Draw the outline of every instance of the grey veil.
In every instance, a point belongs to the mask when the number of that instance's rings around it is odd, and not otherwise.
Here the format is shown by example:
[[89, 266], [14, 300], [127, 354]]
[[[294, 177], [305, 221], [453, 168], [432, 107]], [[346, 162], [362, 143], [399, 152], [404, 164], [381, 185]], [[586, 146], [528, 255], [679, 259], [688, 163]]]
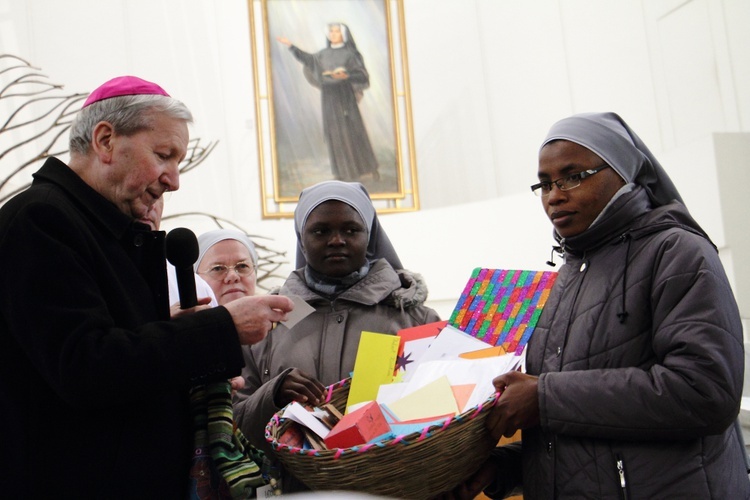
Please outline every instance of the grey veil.
[[574, 115], [556, 122], [551, 128], [540, 149], [550, 142], [556, 140], [567, 140], [578, 144], [594, 152], [616, 171], [627, 183], [634, 183], [644, 187], [654, 208], [667, 204], [673, 200], [682, 201], [678, 191], [669, 177], [658, 161], [639, 137], [617, 114], [610, 112], [601, 113], [585, 113]]

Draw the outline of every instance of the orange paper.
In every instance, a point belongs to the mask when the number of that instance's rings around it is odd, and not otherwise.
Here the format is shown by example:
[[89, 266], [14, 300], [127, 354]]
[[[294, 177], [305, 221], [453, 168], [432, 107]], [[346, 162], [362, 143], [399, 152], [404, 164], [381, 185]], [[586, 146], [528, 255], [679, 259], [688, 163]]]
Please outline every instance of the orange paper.
[[501, 346], [494, 346], [488, 348], [475, 351], [466, 352], [459, 354], [459, 358], [470, 359], [478, 359], [482, 358], [498, 356], [502, 355], [506, 353], [505, 349]]
[[464, 411], [464, 409], [473, 391], [477, 384], [462, 384], [460, 385], [452, 385], [451, 388], [456, 401], [459, 413]]

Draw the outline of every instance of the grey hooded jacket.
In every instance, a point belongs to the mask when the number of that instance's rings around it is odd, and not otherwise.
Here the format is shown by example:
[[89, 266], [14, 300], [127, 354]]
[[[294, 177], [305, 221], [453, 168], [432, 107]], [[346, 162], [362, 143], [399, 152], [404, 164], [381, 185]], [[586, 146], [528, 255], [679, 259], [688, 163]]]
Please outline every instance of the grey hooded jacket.
[[244, 347], [246, 366], [242, 371], [247, 386], [236, 395], [234, 407], [235, 420], [251, 443], [267, 452], [271, 449], [264, 439], [264, 429], [273, 414], [280, 409], [274, 403], [274, 395], [289, 370], [297, 368], [321, 381], [326, 386], [349, 377], [352, 372], [362, 330], [386, 334], [396, 334], [400, 329], [440, 321], [439, 315], [433, 310], [423, 305], [427, 297], [427, 287], [420, 275], [403, 270], [396, 272], [384, 258], [373, 263], [368, 275], [331, 301], [315, 293], [305, 284], [303, 268], [292, 272], [278, 293], [299, 296], [316, 310], [289, 330], [283, 324], [277, 327], [261, 342], [251, 347]]

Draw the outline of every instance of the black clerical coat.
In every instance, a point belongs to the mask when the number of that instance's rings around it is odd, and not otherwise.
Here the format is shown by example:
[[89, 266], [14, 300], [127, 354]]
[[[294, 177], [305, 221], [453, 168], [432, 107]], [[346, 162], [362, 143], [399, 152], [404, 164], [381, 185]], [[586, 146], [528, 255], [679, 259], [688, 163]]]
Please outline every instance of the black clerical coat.
[[163, 232], [153, 232], [121, 212], [60, 161], [51, 157], [34, 176], [33, 186], [9, 201], [0, 211], [0, 402], [0, 497], [15, 498], [185, 498], [192, 441], [187, 389], [197, 383], [219, 380], [238, 374], [244, 361], [230, 314], [222, 307], [169, 321]]

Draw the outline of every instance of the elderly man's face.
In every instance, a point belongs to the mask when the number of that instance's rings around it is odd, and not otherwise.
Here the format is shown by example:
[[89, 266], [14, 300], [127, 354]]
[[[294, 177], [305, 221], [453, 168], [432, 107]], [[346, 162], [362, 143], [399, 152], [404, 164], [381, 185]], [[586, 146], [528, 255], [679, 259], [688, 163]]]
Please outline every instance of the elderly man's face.
[[[542, 198], [543, 207], [558, 234], [564, 238], [579, 234], [587, 229], [603, 209], [612, 197], [626, 182], [611, 168], [606, 168], [596, 174], [581, 180], [580, 186], [563, 192], [554, 184], [549, 195]], [[599, 167], [605, 164], [604, 160], [588, 149], [573, 142], [558, 140], [548, 144], [540, 151], [538, 177], [540, 181], [553, 181], [578, 172]]]
[[153, 206], [165, 191], [173, 191], [179, 189], [179, 165], [186, 155], [189, 135], [187, 125], [184, 121], [171, 118], [161, 113], [153, 113], [152, 127], [130, 136], [126, 136], [112, 133], [109, 143], [111, 153], [104, 165], [95, 189], [112, 202], [124, 213], [138, 219], [146, 217]]

